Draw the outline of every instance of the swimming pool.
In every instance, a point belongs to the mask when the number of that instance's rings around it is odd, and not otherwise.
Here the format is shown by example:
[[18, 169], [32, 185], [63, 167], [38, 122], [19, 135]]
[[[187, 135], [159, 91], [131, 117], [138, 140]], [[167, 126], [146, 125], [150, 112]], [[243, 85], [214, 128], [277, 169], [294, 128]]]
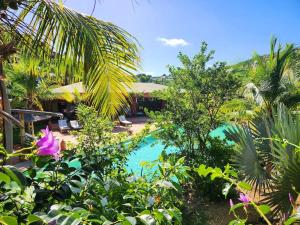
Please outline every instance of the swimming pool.
[[[128, 159], [127, 164], [127, 168], [128, 170], [133, 172], [138, 175], [140, 174], [142, 168], [140, 164], [141, 162], [146, 161], [153, 161], [157, 159], [165, 148], [165, 146], [162, 141], [154, 137], [152, 136], [154, 135], [150, 135], [146, 137], [145, 137], [142, 144], [139, 147], [135, 152], [131, 153]], [[224, 130], [225, 131], [230, 126], [226, 125], [223, 125], [212, 131], [210, 135], [212, 137], [219, 137], [224, 140], [225, 136]], [[166, 152], [169, 153], [175, 152], [179, 149], [173, 146], [169, 146], [171, 147], [166, 148]]]
[[[164, 149], [169, 153], [175, 152], [179, 149], [173, 146], [170, 146], [165, 149], [165, 147], [165, 146], [161, 140], [154, 137], [153, 134], [150, 134], [144, 138], [142, 142], [138, 147], [138, 149], [129, 155], [127, 163], [127, 171], [131, 171], [137, 175], [140, 175], [142, 167], [140, 164], [144, 161], [150, 162], [158, 159], [158, 158]], [[223, 125], [212, 131], [210, 134], [211, 137], [219, 137], [224, 140], [225, 136], [225, 135], [224, 131], [230, 127], [232, 127], [228, 125]], [[79, 160], [80, 159], [75, 159], [68, 163], [70, 167], [79, 168], [81, 167]], [[147, 170], [144, 170], [144, 173], [147, 173]], [[231, 143], [233, 142], [229, 142], [227, 143]]]

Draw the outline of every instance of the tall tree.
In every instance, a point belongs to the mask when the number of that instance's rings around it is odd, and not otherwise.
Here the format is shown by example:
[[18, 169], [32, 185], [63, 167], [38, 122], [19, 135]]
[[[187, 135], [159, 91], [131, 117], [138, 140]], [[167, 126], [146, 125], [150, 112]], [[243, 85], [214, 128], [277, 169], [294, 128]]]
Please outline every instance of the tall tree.
[[53, 79], [54, 74], [49, 74], [48, 67], [50, 65], [44, 65], [39, 59], [33, 58], [27, 58], [21, 57], [20, 59], [16, 59], [16, 61], [9, 64], [9, 66], [5, 67], [5, 71], [8, 77], [9, 97], [12, 98], [12, 105], [16, 107], [24, 107], [32, 110], [34, 109], [43, 110], [42, 100], [48, 100], [59, 99], [64, 100], [70, 102], [74, 100], [74, 96], [70, 92], [58, 93], [54, 93], [51, 91], [51, 87], [54, 87], [55, 83]]
[[207, 52], [207, 44], [203, 42], [200, 52], [192, 58], [180, 53], [178, 57], [182, 65], [181, 67], [170, 66], [170, 70], [171, 80], [167, 90], [161, 93], [161, 97], [166, 101], [166, 106], [162, 113], [156, 113], [153, 116], [156, 121], [158, 126], [162, 128], [161, 136], [167, 145], [177, 146], [190, 162], [206, 154], [206, 150], [210, 139], [210, 132], [219, 126], [221, 121], [221, 114], [220, 109], [224, 104], [235, 96], [240, 84], [238, 80], [234, 78], [224, 63], [218, 62], [209, 67], [208, 64], [212, 58], [214, 51]]

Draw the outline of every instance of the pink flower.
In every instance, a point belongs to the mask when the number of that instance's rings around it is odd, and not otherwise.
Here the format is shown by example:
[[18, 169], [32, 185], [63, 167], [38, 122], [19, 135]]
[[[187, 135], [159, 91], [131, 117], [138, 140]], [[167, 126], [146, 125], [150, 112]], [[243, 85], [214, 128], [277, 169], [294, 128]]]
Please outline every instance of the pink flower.
[[290, 203], [292, 204], [290, 205], [294, 205], [294, 200], [291, 194], [292, 193], [288, 193]]
[[56, 140], [55, 139], [52, 132], [50, 131], [49, 130], [48, 126], [44, 129], [42, 130], [43, 136], [38, 140], [36, 144], [39, 146], [38, 150], [37, 155], [44, 156], [53, 156], [57, 161], [59, 158], [59, 156], [60, 150], [58, 141]]
[[244, 203], [246, 204], [250, 202], [250, 200], [247, 195], [245, 195], [242, 193], [240, 193], [240, 197], [239, 200]]
[[229, 201], [229, 202], [231, 209], [234, 205], [234, 204], [231, 198]]

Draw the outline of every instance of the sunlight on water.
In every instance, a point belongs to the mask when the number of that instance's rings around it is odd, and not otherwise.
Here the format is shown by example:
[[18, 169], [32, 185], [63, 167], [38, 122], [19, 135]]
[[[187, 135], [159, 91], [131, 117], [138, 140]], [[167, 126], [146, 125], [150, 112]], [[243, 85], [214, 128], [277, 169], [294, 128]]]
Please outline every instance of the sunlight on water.
[[[150, 136], [146, 137], [143, 142], [138, 149], [129, 156], [127, 164], [127, 168], [129, 171], [133, 171], [136, 175], [140, 175], [141, 170], [142, 168], [140, 164], [141, 162], [146, 161], [153, 161], [157, 159], [163, 150], [164, 150], [165, 146], [162, 142], [162, 141], [150, 135]], [[211, 136], [214, 137], [219, 137], [223, 139], [225, 138], [224, 130], [229, 127], [225, 125], [223, 125], [211, 132]], [[173, 146], [169, 146], [166, 150], [167, 153], [176, 152], [177, 148]]]

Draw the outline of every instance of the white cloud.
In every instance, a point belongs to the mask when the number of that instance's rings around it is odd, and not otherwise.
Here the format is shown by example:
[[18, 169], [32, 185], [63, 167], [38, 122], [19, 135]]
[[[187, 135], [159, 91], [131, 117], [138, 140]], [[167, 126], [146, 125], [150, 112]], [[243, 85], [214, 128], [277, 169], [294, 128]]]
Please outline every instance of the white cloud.
[[160, 37], [156, 39], [164, 45], [172, 47], [182, 46], [186, 46], [190, 44], [185, 40], [180, 38], [172, 38], [170, 39], [166, 38]]

